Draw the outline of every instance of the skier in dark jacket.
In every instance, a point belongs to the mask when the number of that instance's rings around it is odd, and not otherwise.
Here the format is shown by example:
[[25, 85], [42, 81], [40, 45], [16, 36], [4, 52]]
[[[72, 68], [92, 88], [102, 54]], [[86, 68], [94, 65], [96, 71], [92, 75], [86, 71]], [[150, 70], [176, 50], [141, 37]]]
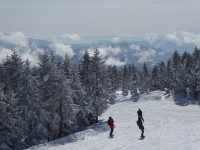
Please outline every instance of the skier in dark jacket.
[[138, 116], [142, 116], [142, 111], [139, 109], [137, 112]]
[[112, 117], [109, 117], [108, 122], [109, 127], [110, 126], [111, 131], [110, 132], [110, 136], [113, 137], [114, 123], [114, 121]]
[[143, 124], [144, 120], [142, 115], [142, 111], [140, 109], [137, 111], [138, 117], [137, 124], [139, 128], [142, 132], [141, 134], [141, 138], [142, 138], [146, 137], [142, 134], [144, 134], [144, 128]]

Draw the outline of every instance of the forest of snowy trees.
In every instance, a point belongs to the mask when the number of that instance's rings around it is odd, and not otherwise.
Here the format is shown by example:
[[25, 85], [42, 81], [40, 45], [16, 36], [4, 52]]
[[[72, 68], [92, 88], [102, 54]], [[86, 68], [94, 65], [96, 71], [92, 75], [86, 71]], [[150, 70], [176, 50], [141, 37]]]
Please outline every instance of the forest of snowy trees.
[[160, 62], [151, 69], [144, 63], [142, 69], [138, 69], [133, 63], [122, 68], [114, 66], [107, 66], [96, 48], [92, 56], [86, 50], [83, 55], [82, 59], [78, 65], [73, 64], [67, 55], [62, 59], [56, 59], [55, 53], [44, 52], [40, 57], [40, 62], [38, 66], [32, 67], [30, 60], [22, 60], [21, 56], [14, 51], [12, 55], [8, 56], [0, 66], [0, 147], [15, 149], [20, 149], [24, 148], [47, 141], [57, 139], [82, 129], [85, 127], [98, 122], [98, 118], [107, 108], [108, 104], [113, 102], [115, 91], [120, 90], [125, 97], [129, 92], [134, 96], [151, 91], [168, 89], [175, 93], [182, 93], [189, 97], [200, 99], [200, 49], [196, 48], [192, 54], [186, 52], [181, 55], [176, 51], [170, 59], [166, 62]]

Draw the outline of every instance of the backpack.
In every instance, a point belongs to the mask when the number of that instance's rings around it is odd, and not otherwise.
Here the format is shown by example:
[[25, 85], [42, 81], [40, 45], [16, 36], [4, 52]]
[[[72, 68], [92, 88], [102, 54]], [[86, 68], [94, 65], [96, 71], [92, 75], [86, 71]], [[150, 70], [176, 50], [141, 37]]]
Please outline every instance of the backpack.
[[110, 124], [110, 120], [108, 120], [107, 122], [108, 126]]
[[139, 128], [139, 121], [137, 119], [136, 123], [138, 126]]

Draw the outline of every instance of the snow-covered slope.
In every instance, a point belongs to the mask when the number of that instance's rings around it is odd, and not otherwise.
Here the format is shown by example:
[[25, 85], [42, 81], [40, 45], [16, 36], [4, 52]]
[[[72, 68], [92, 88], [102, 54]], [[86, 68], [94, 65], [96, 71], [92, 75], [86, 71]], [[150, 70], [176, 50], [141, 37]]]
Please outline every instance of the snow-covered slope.
[[[120, 93], [117, 93], [116, 103], [110, 106], [109, 108], [101, 117], [102, 122], [97, 125], [90, 127], [86, 130], [73, 134], [61, 139], [30, 148], [30, 149], [51, 150], [200, 150], [200, 109], [199, 105], [193, 104], [189, 105], [185, 104], [181, 106], [174, 103], [174, 96], [166, 97], [163, 92], [157, 91], [148, 94], [144, 94], [139, 97], [133, 99], [129, 96], [125, 97], [120, 95]], [[143, 111], [144, 123], [145, 130], [144, 135], [147, 136], [143, 140], [139, 138], [141, 133], [136, 124], [137, 116], [137, 111], [139, 108]], [[109, 138], [109, 130], [108, 125], [105, 123], [109, 116], [112, 116], [115, 122], [114, 138]], [[181, 99], [176, 98], [177, 102]]]

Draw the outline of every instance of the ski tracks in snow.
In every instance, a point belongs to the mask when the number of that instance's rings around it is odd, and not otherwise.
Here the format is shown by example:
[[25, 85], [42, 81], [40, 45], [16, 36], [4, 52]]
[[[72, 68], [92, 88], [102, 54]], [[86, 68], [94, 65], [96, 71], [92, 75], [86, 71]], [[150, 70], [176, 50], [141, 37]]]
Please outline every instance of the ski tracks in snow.
[[[166, 97], [163, 92], [157, 91], [147, 94], [143, 94], [137, 97], [137, 103], [130, 95], [126, 96], [122, 96], [118, 91], [117, 96], [114, 104], [110, 106], [108, 110], [99, 118], [105, 122], [91, 127], [84, 131], [76, 133], [67, 137], [62, 139], [63, 142], [59, 142], [60, 140], [55, 141], [52, 145], [50, 143], [45, 145], [41, 145], [31, 149], [67, 150], [65, 149], [74, 150], [134, 150], [132, 149], [141, 150], [147, 149], [150, 150], [156, 150], [160, 149], [165, 150], [199, 150], [200, 144], [200, 122], [199, 117], [200, 113], [200, 109], [194, 105], [183, 106], [175, 105], [173, 97]], [[145, 139], [139, 140], [141, 132], [138, 128], [136, 124], [137, 116], [137, 111], [139, 108], [143, 111], [144, 123], [145, 130], [144, 131]], [[107, 124], [105, 124], [109, 116], [112, 116], [115, 122], [114, 134], [114, 138], [109, 138], [109, 128]], [[67, 140], [72, 139], [73, 136], [73, 142], [67, 142]]]

